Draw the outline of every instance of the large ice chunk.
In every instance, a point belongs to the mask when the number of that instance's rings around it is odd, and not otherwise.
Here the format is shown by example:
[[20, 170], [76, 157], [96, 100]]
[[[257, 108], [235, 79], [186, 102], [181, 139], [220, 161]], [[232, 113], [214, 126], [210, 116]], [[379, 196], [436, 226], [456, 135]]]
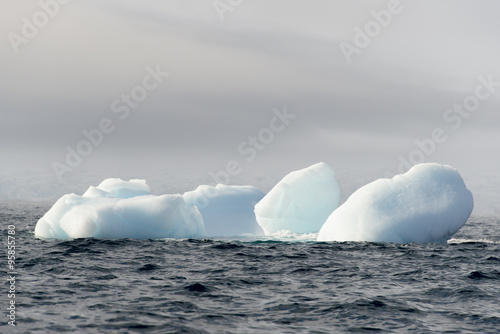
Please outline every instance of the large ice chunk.
[[340, 198], [340, 189], [335, 177], [334, 171], [326, 164], [322, 162], [304, 169], [292, 172], [283, 178], [255, 207], [255, 212], [257, 221], [267, 235], [275, 233], [281, 230], [287, 230], [296, 233], [314, 233], [318, 232], [327, 218], [338, 206]]
[[254, 212], [254, 207], [265, 195], [262, 191], [252, 186], [231, 186], [219, 184], [215, 187], [206, 185], [199, 186], [195, 191], [186, 192], [183, 196], [187, 204], [197, 206], [203, 218], [206, 230], [208, 236], [235, 236], [245, 234], [262, 235], [263, 231], [257, 223]]
[[45, 239], [66, 239], [90, 237], [112, 239], [124, 238], [147, 239], [170, 238], [183, 238], [204, 235], [205, 231], [201, 215], [196, 207], [186, 204], [181, 195], [168, 195], [156, 196], [150, 194], [149, 188], [143, 180], [124, 181], [119, 179], [109, 179], [104, 181], [97, 187], [90, 187], [82, 197], [74, 194], [64, 195], [54, 205], [37, 223], [35, 230], [35, 237]]
[[427, 163], [415, 166], [406, 173], [398, 175], [391, 179], [379, 179], [359, 189], [349, 197], [345, 203], [332, 213], [319, 232], [318, 241], [360, 241], [410, 243], [428, 243], [433, 242], [444, 243], [465, 224], [473, 209], [473, 198], [471, 193], [466, 187], [462, 178], [456, 169], [448, 166], [432, 163]]

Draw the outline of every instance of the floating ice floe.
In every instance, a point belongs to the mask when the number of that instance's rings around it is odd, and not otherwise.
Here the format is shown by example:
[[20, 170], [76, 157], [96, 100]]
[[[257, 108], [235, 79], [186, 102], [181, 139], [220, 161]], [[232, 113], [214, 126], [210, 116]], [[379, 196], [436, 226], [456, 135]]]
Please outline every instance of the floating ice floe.
[[256, 220], [254, 212], [254, 207], [265, 195], [262, 191], [252, 186], [230, 186], [219, 184], [215, 187], [206, 185], [199, 186], [195, 191], [186, 192], [183, 196], [187, 204], [197, 206], [203, 218], [207, 236], [236, 236], [244, 234], [260, 235], [264, 234]]
[[364, 186], [351, 195], [347, 201], [332, 213], [319, 232], [318, 241], [361, 241], [407, 243], [444, 243], [466, 223], [473, 209], [473, 198], [471, 193], [466, 187], [462, 178], [456, 169], [448, 166], [432, 163], [427, 163], [415, 166], [406, 173], [398, 175], [391, 179], [380, 179]]
[[282, 230], [287, 230], [296, 233], [318, 233], [328, 216], [337, 208], [340, 198], [340, 189], [335, 177], [334, 171], [325, 163], [318, 163], [307, 168], [290, 173], [281, 180], [255, 207], [255, 213], [257, 221], [267, 236]]
[[62, 239], [85, 238], [89, 237], [111, 239], [127, 238], [142, 239], [175, 238], [182, 238], [206, 235], [201, 214], [195, 206], [186, 204], [182, 195], [168, 195], [156, 196], [151, 194], [144, 180], [135, 180], [125, 181], [118, 179], [107, 179], [97, 187], [90, 187], [83, 196], [72, 194], [64, 195], [53, 206], [37, 223], [35, 230], [35, 237], [45, 239]]
[[151, 194], [149, 187], [144, 180], [136, 180], [106, 179], [97, 187], [92, 186], [81, 196], [73, 194], [65, 195], [57, 201], [54, 205], [38, 222], [35, 229], [35, 236], [44, 239], [69, 239], [90, 237], [112, 239], [124, 238], [145, 239], [174, 238], [186, 238], [200, 236], [235, 236], [245, 234], [262, 235], [263, 231], [255, 220], [254, 205], [264, 197], [264, 193], [252, 186], [233, 186], [219, 185], [215, 187], [204, 185], [182, 195], [168, 195], [156, 196]]

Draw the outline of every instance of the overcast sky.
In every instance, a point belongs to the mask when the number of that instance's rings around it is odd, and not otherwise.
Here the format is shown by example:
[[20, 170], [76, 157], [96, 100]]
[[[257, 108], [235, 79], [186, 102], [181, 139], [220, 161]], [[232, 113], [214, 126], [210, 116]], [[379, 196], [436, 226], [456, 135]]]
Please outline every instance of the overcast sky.
[[[134, 170], [136, 177], [162, 171], [189, 171], [196, 175], [225, 169], [229, 161], [237, 161], [243, 174], [279, 169], [291, 171], [323, 160], [336, 169], [382, 169], [395, 174], [401, 166], [401, 159], [433, 161], [449, 164], [466, 173], [497, 172], [500, 166], [500, 26], [498, 1], [408, 1], [346, 1], [244, 0], [240, 1], [186, 0], [74, 0], [54, 7], [55, 0], [28, 1], [0, 0], [1, 39], [0, 44], [0, 173], [39, 171], [57, 180], [54, 162], [59, 170], [59, 182], [66, 183], [80, 173], [107, 174], [115, 170], [127, 177], [127, 170]], [[68, 165], [66, 148], [89, 150], [83, 130], [98, 129], [103, 121], [108, 133], [94, 137], [97, 144], [73, 167]], [[446, 110], [468, 102], [470, 111]], [[289, 119], [275, 121], [276, 113], [286, 114]], [[428, 144], [419, 148], [415, 141]]]

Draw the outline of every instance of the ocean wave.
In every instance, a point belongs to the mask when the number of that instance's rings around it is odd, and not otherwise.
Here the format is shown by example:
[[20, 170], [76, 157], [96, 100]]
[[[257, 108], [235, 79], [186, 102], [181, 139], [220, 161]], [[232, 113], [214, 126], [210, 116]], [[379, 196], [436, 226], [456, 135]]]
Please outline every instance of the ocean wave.
[[476, 243], [481, 243], [496, 244], [500, 244], [500, 241], [496, 241], [487, 239], [486, 238], [480, 239], [475, 239], [453, 238], [455, 239], [451, 239], [446, 243], [451, 244], [457, 244]]

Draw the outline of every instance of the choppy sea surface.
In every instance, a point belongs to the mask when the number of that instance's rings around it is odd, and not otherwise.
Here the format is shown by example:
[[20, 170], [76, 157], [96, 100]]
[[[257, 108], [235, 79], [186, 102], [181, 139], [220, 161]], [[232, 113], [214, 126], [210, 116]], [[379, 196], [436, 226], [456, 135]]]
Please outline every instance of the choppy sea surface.
[[[500, 219], [496, 217], [474, 217], [446, 244], [404, 244], [355, 242], [349, 243], [334, 243], [314, 242], [314, 235], [281, 234], [270, 238], [241, 237], [220, 239], [156, 240], [110, 240], [80, 239], [68, 241], [46, 241], [35, 239], [33, 233], [36, 222], [50, 207], [52, 203], [0, 202], [0, 215], [4, 259], [0, 263], [4, 281], [0, 299], [2, 314], [1, 333], [308, 333], [399, 333], [404, 332], [427, 333], [498, 333], [500, 326]], [[8, 266], [8, 230], [15, 230], [16, 259], [13, 269]], [[9, 325], [9, 302], [15, 301], [15, 327]], [[7, 281], [15, 270], [15, 298], [8, 297], [12, 282]]]

